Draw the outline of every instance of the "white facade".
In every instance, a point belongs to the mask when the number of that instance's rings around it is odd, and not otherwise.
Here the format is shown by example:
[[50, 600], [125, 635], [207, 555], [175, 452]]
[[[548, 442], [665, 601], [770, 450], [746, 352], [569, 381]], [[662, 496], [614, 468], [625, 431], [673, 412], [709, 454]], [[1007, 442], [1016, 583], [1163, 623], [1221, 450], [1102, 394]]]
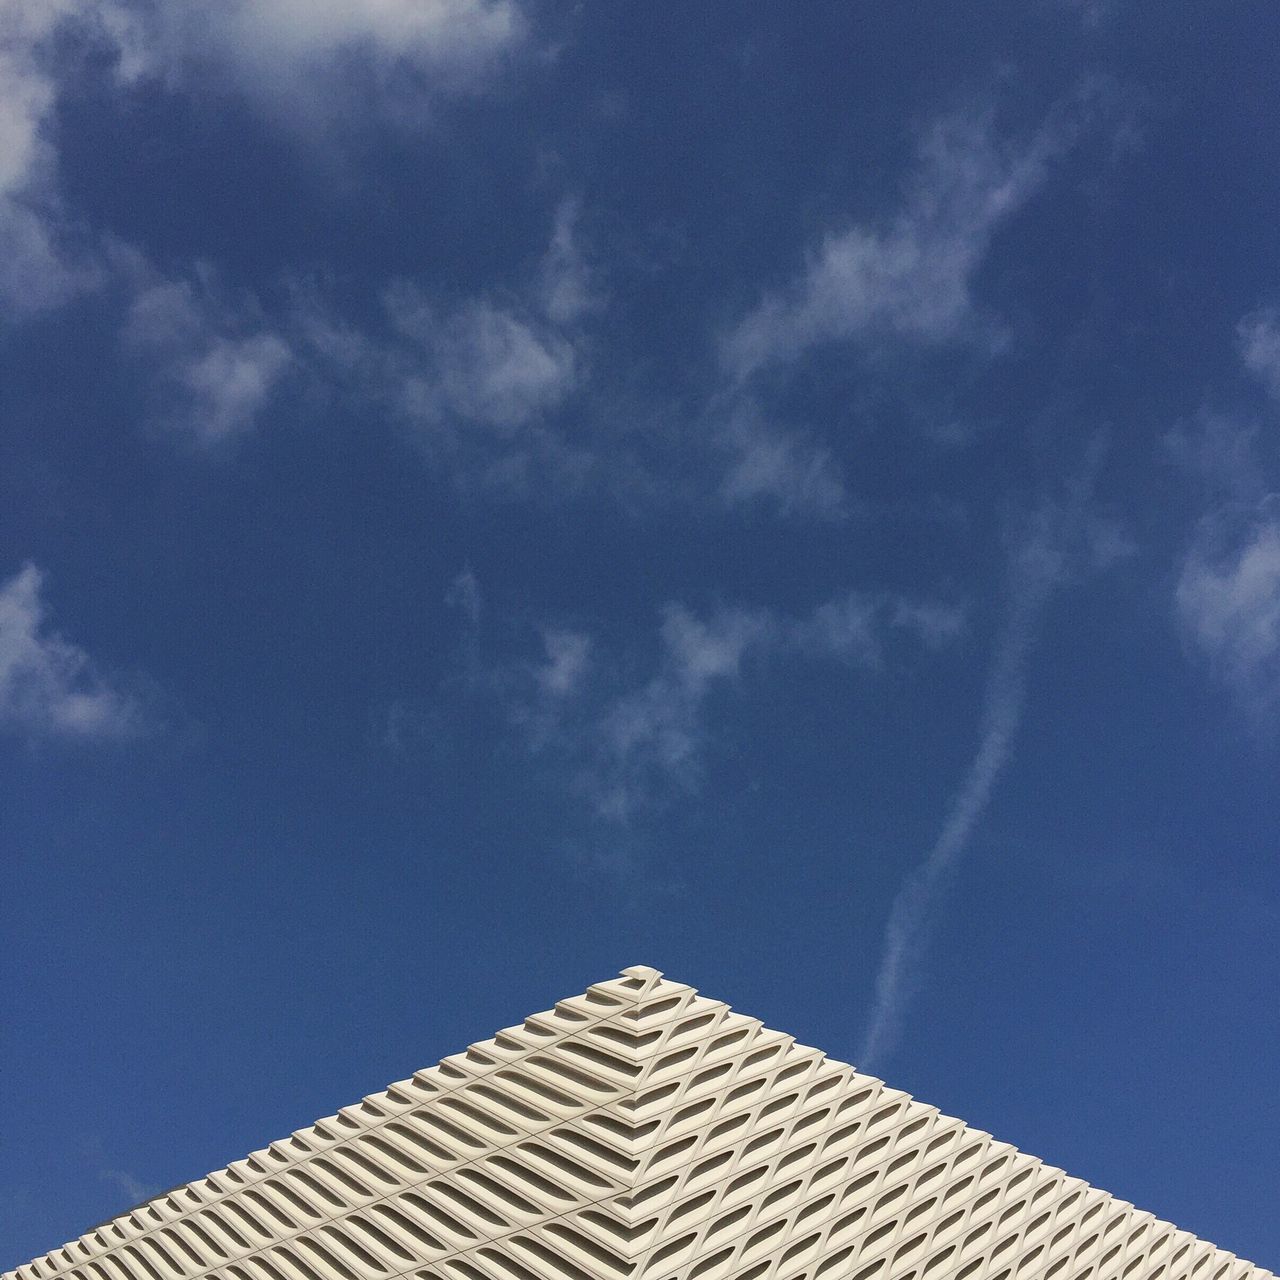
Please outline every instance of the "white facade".
[[1037, 1160], [649, 969], [638, 966], [326, 1119], [185, 1187], [170, 1191], [3, 1277], [10, 1280], [670, 1280], [1274, 1280], [1268, 1273]]

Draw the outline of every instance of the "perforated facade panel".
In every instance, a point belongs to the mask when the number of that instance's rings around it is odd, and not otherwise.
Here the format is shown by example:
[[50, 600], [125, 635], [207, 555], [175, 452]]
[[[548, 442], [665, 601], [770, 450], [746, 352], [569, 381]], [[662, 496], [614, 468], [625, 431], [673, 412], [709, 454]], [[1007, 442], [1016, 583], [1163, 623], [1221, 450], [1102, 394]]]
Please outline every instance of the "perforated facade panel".
[[5, 1276], [3, 1280], [636, 1280], [1274, 1280], [1266, 1272], [982, 1133], [647, 968], [637, 967], [213, 1174], [154, 1199]]

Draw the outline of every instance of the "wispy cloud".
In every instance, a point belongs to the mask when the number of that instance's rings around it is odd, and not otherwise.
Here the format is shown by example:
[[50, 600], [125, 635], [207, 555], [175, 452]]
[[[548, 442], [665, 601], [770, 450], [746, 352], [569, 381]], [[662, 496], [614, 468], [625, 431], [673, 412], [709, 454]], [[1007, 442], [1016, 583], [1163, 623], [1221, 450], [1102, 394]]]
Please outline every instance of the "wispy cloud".
[[505, 664], [489, 686], [501, 691], [532, 752], [551, 763], [607, 840], [700, 787], [713, 737], [709, 716], [713, 698], [740, 685], [747, 674], [767, 662], [791, 659], [840, 662], [855, 670], [877, 670], [895, 633], [928, 649], [959, 633], [962, 624], [959, 609], [937, 602], [921, 602], [888, 595], [850, 592], [824, 602], [807, 615], [793, 618], [768, 609], [723, 604], [702, 615], [677, 601], [665, 605], [657, 633], [656, 657], [650, 673], [638, 679], [624, 679], [632, 664], [597, 636], [572, 628], [543, 628], [541, 659], [516, 670]]
[[428, 427], [455, 422], [506, 431], [520, 427], [559, 405], [575, 383], [575, 348], [557, 329], [513, 306], [504, 306], [488, 299], [472, 299], [452, 309], [435, 308], [416, 286], [403, 281], [386, 293], [386, 308], [397, 331], [407, 342], [400, 386], [401, 405], [410, 417]]
[[609, 700], [588, 729], [585, 760], [578, 773], [577, 784], [602, 818], [621, 823], [629, 822], [639, 809], [664, 802], [671, 788], [691, 789], [701, 774], [705, 734], [703, 715], [706, 702], [715, 687], [737, 681], [748, 652], [765, 644], [774, 624], [768, 613], [737, 608], [720, 608], [704, 621], [677, 603], [666, 607], [661, 628], [661, 656], [657, 672], [643, 685]]
[[[1245, 714], [1259, 722], [1270, 717], [1280, 702], [1280, 496], [1275, 487], [1274, 421], [1264, 426], [1244, 414], [1203, 409], [1193, 421], [1168, 433], [1170, 453], [1202, 491], [1202, 508], [1182, 561], [1174, 593], [1174, 608], [1184, 638], [1232, 694]], [[1280, 399], [1280, 320], [1274, 310], [1264, 308], [1247, 315], [1236, 328], [1242, 366], [1271, 396]]]
[[251, 299], [233, 300], [223, 292], [211, 268], [198, 265], [188, 279], [160, 279], [135, 255], [119, 255], [130, 259], [134, 291], [123, 336], [126, 348], [147, 361], [152, 368], [153, 412], [163, 426], [179, 431], [202, 445], [214, 445], [244, 433], [254, 425], [290, 364], [293, 354], [285, 336], [268, 325]]
[[1205, 501], [1211, 508], [1226, 503], [1257, 500], [1263, 492], [1260, 460], [1258, 455], [1259, 431], [1257, 423], [1233, 414], [1203, 408], [1193, 419], [1174, 428], [1165, 436], [1165, 445], [1173, 461], [1179, 465], [1202, 492]]
[[1211, 670], [1233, 691], [1244, 710], [1254, 716], [1270, 715], [1280, 704], [1280, 495], [1270, 495], [1257, 506], [1243, 510], [1223, 509], [1203, 519], [1182, 568], [1175, 592], [1176, 608], [1185, 634], [1208, 661]]
[[847, 514], [848, 504], [844, 481], [837, 463], [830, 450], [796, 430], [787, 430], [769, 422], [756, 403], [745, 399], [738, 402], [719, 438], [729, 461], [721, 486], [721, 495], [731, 507], [767, 501], [784, 516], [803, 516], [830, 519]]
[[540, 282], [543, 310], [549, 321], [561, 326], [568, 326], [602, 307], [605, 300], [598, 269], [584, 247], [581, 226], [581, 204], [576, 197], [565, 197], [557, 207], [550, 243], [541, 263]]
[[1237, 327], [1241, 358], [1245, 367], [1264, 387], [1273, 398], [1280, 401], [1280, 311], [1273, 307], [1260, 309], [1244, 317]]
[[535, 683], [542, 700], [557, 701], [576, 696], [590, 670], [592, 643], [590, 635], [564, 628], [548, 627], [541, 629], [546, 659], [534, 669]]
[[158, 415], [205, 444], [237, 434], [252, 422], [290, 359], [285, 341], [262, 322], [251, 305], [233, 305], [221, 294], [211, 269], [197, 263], [185, 279], [165, 279], [138, 250], [77, 223], [64, 207], [57, 181], [58, 158], [51, 137], [56, 104], [63, 86], [82, 68], [85, 49], [110, 57], [117, 86], [126, 87], [155, 72], [158, 53], [144, 10], [113, 0], [0, 0], [0, 248], [0, 296], [10, 316], [19, 317], [62, 303], [78, 292], [113, 282], [127, 298], [126, 345], [152, 362]]
[[723, 379], [721, 444], [729, 458], [722, 494], [731, 503], [769, 501], [784, 513], [828, 518], [848, 513], [848, 503], [838, 462], [826, 446], [770, 419], [762, 407], [761, 374], [786, 369], [815, 349], [847, 343], [878, 350], [891, 343], [921, 346], [966, 342], [986, 356], [998, 349], [1004, 338], [996, 319], [982, 314], [972, 287], [997, 232], [1045, 182], [1053, 160], [1073, 144], [1088, 114], [1089, 91], [1082, 90], [1027, 137], [1011, 138], [1000, 131], [994, 111], [952, 115], [936, 121], [920, 138], [915, 165], [895, 209], [879, 220], [834, 227], [808, 250], [802, 267], [788, 280], [767, 293], [720, 338], [720, 360]]
[[228, 289], [210, 264], [196, 263], [182, 276], [163, 276], [145, 257], [127, 246], [111, 245], [109, 257], [128, 302], [122, 337], [125, 351], [148, 366], [152, 417], [161, 424], [210, 447], [236, 438], [256, 426], [292, 372], [314, 385], [344, 388], [357, 399], [383, 407], [411, 429], [430, 455], [449, 462], [461, 481], [522, 489], [536, 470], [570, 472], [574, 451], [548, 421], [585, 379], [582, 320], [599, 308], [604, 298], [577, 234], [577, 207], [569, 200], [557, 208], [550, 244], [536, 273], [519, 288], [455, 300], [436, 298], [408, 279], [384, 287], [378, 299], [383, 325], [353, 327], [313, 292], [295, 289], [293, 305], [272, 319], [253, 295]]
[[50, 628], [42, 573], [30, 563], [0, 586], [0, 727], [30, 739], [103, 740], [127, 737], [143, 729], [143, 713], [140, 701], [97, 670], [88, 653]]
[[78, 0], [0, 0], [0, 187], [0, 299], [10, 317], [21, 317], [53, 306], [102, 279], [101, 265], [63, 206], [57, 182], [57, 154], [51, 137], [54, 113], [66, 67], [59, 65], [55, 38], [73, 28], [84, 41], [115, 49], [120, 77], [126, 80], [136, 68], [127, 51], [128, 13], [112, 4]]
[[236, 88], [261, 108], [302, 129], [331, 128], [354, 97], [367, 109], [416, 120], [437, 93], [473, 93], [486, 85], [503, 61], [524, 43], [530, 30], [522, 6], [514, 0], [190, 0], [182, 5], [158, 5], [149, 15], [146, 50], [150, 72], [179, 85], [201, 84], [213, 76]]
[[467, 564], [454, 578], [445, 597], [445, 604], [461, 613], [469, 631], [474, 632], [479, 626], [483, 609], [483, 599], [477, 577], [471, 567]]
[[932, 341], [983, 336], [983, 330], [965, 326], [973, 314], [972, 279], [997, 229], [1043, 181], [1049, 159], [1064, 146], [1068, 133], [1058, 121], [1018, 145], [1001, 140], [990, 114], [975, 117], [955, 116], [936, 123], [921, 141], [918, 165], [901, 208], [885, 225], [855, 225], [829, 232], [816, 247], [795, 279], [768, 295], [726, 335], [721, 353], [728, 373], [739, 382], [767, 366], [790, 361], [817, 345], [877, 335]]
[[871, 1010], [859, 1060], [862, 1069], [873, 1070], [897, 1045], [910, 1001], [917, 991], [933, 913], [989, 802], [995, 784], [1011, 754], [1025, 705], [1029, 660], [1037, 640], [1041, 618], [1053, 593], [1068, 577], [1069, 559], [1084, 535], [1087, 504], [1100, 457], [1101, 441], [1092, 445], [1087, 463], [1064, 504], [1043, 503], [1010, 548], [1004, 619], [997, 640], [983, 698], [977, 749], [958, 789], [951, 798], [940, 833], [921, 864], [907, 878], [893, 902], [886, 928]]
[[[642, 866], [648, 875], [656, 830], [664, 817], [703, 787], [710, 760], [724, 743], [726, 703], [778, 664], [838, 664], [848, 671], [852, 685], [896, 663], [919, 661], [962, 633], [963, 609], [947, 602], [879, 592], [846, 591], [797, 616], [762, 607], [723, 603], [702, 611], [675, 600], [663, 606], [652, 630], [624, 637], [570, 623], [549, 622], [529, 628], [537, 651], [518, 657], [511, 655], [512, 628], [473, 603], [482, 592], [474, 574], [465, 570], [448, 590], [448, 603], [459, 613], [458, 667], [440, 686], [445, 696], [471, 699], [474, 711], [496, 713], [493, 730], [506, 726], [514, 742], [537, 767], [546, 787], [560, 794], [553, 839], [559, 852], [585, 869], [630, 880]], [[387, 749], [427, 754], [451, 717], [440, 710], [399, 702], [377, 714], [375, 735]]]
[[[81, 226], [65, 207], [57, 179], [58, 157], [53, 140], [54, 109], [65, 86], [84, 74], [86, 50], [110, 61], [110, 75], [121, 92], [146, 81], [190, 92], [212, 86], [242, 94], [262, 109], [306, 132], [332, 134], [334, 125], [378, 111], [383, 118], [417, 122], [437, 94], [477, 92], [528, 38], [529, 26], [518, 0], [197, 0], [180, 4], [138, 5], [125, 0], [0, 0], [0, 297], [11, 316], [36, 313], [113, 277], [111, 247], [94, 229]], [[264, 354], [221, 349], [190, 376], [203, 386], [254, 378]], [[347, 109], [353, 95], [360, 100], [361, 111]]]
[[547, 248], [536, 268], [509, 288], [459, 298], [438, 296], [410, 280], [398, 280], [382, 290], [379, 300], [383, 325], [351, 327], [325, 299], [306, 295], [296, 305], [291, 331], [295, 345], [318, 371], [359, 400], [382, 407], [411, 433], [431, 460], [448, 467], [460, 486], [529, 494], [543, 481], [558, 491], [572, 490], [597, 458], [574, 443], [558, 418], [587, 381], [588, 321], [604, 304], [604, 294], [579, 232], [576, 202], [568, 198], [557, 206]]

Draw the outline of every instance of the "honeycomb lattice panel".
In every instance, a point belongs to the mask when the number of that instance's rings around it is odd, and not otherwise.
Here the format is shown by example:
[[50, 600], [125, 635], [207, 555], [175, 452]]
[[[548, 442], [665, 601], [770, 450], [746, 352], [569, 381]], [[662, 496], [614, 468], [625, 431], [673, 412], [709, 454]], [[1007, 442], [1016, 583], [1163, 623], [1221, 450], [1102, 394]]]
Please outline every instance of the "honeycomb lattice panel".
[[578, 1280], [1275, 1280], [1268, 1273], [1012, 1148], [647, 968], [634, 968], [506, 1031], [195, 1183], [168, 1192], [5, 1276], [1, 1280]]

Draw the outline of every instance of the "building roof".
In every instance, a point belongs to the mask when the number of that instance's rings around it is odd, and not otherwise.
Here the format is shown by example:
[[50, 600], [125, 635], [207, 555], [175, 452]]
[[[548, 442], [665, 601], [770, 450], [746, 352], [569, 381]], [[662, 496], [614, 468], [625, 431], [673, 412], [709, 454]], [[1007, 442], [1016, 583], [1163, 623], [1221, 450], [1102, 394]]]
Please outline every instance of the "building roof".
[[540, 1014], [197, 1181], [166, 1192], [10, 1273], [3, 1280], [658, 1280], [1270, 1280], [1272, 1275], [776, 1031], [646, 967], [633, 967]]

